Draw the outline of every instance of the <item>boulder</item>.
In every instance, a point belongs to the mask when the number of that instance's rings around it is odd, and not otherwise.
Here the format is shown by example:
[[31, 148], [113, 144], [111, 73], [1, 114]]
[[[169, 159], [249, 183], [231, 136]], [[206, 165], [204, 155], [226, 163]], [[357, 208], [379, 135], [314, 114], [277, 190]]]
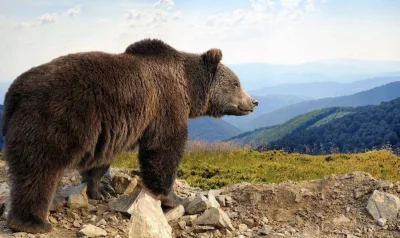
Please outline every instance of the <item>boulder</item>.
[[375, 190], [369, 199], [366, 207], [368, 211], [375, 220], [377, 220], [381, 218], [390, 219], [396, 219], [399, 211], [400, 209], [400, 198], [394, 195], [376, 190]]

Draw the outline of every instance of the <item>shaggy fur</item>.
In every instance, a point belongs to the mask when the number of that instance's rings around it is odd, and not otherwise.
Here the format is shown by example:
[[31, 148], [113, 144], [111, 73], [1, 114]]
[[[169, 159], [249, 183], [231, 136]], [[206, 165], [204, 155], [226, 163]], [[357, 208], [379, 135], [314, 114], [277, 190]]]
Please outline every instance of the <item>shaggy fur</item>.
[[35, 233], [50, 232], [51, 226], [47, 220], [48, 211], [60, 177], [65, 168], [78, 168], [83, 176], [83, 181], [88, 182], [88, 195], [99, 200], [103, 193], [99, 181], [115, 156], [135, 142], [139, 142], [139, 158], [144, 185], [158, 198], [170, 205], [178, 201], [172, 189], [187, 137], [187, 119], [200, 116], [245, 115], [251, 112], [257, 103], [242, 90], [238, 78], [228, 68], [220, 63], [223, 54], [217, 49], [212, 49], [202, 54], [194, 54], [178, 51], [159, 40], [143, 40], [129, 46], [123, 54], [112, 54], [101, 52], [75, 53], [57, 58], [48, 63], [33, 68], [22, 74], [12, 83], [5, 97], [3, 121], [4, 149], [5, 158], [8, 163], [11, 186], [11, 208], [8, 219], [8, 226], [14, 230]]

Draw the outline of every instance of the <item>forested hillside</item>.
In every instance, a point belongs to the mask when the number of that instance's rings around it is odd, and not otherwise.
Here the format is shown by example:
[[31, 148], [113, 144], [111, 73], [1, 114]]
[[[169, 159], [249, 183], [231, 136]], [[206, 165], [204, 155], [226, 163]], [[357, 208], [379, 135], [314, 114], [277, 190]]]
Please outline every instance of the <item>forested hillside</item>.
[[374, 149], [378, 149], [387, 146], [391, 146], [394, 151], [400, 153], [400, 98], [391, 101], [382, 103], [381, 105], [360, 107], [353, 109], [352, 112], [342, 117], [321, 125], [301, 130], [294, 131], [280, 139], [258, 146], [259, 150], [283, 149], [290, 152], [296, 152], [316, 154], [323, 154], [335, 152], [359, 152]]
[[299, 115], [318, 109], [333, 107], [353, 107], [369, 105], [377, 105], [384, 101], [390, 101], [400, 96], [400, 81], [397, 81], [378, 87], [351, 95], [331, 98], [325, 98], [317, 100], [306, 101], [291, 105], [263, 115], [250, 122], [252, 129], [256, 129], [258, 128], [281, 124]]

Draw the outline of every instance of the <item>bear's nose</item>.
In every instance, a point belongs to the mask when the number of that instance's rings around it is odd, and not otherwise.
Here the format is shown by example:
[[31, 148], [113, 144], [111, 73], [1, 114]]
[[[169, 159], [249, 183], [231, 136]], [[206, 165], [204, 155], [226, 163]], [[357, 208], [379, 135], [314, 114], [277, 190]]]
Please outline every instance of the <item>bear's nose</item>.
[[258, 101], [254, 99], [253, 101], [253, 105], [256, 106], [258, 106]]

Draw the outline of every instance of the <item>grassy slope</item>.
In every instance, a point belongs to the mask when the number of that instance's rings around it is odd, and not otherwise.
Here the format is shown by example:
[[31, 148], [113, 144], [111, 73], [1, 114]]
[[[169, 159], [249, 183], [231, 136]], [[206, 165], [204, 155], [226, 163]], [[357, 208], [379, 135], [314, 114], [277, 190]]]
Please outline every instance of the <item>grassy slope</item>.
[[276, 126], [263, 129], [258, 129], [251, 133], [244, 133], [231, 138], [231, 140], [240, 144], [249, 144], [257, 146], [257, 145], [273, 141], [278, 140], [291, 133], [297, 130], [304, 128], [310, 128], [315, 126], [319, 126], [327, 123], [335, 119], [340, 118], [347, 114], [351, 113], [352, 108], [327, 108], [325, 109], [315, 110], [298, 116], [281, 125]]
[[[318, 179], [331, 174], [340, 174], [355, 171], [364, 171], [372, 174], [374, 177], [389, 180], [396, 181], [400, 180], [400, 175], [398, 171], [400, 167], [400, 157], [384, 150], [355, 154], [337, 154], [320, 156], [316, 156], [293, 153], [289, 154], [282, 151], [276, 151], [260, 152], [244, 149], [239, 150], [212, 152], [186, 152], [179, 168], [179, 177], [186, 180], [190, 185], [205, 188], [217, 188], [221, 186], [242, 182], [253, 182], [276, 183], [289, 180], [293, 181]], [[121, 167], [125, 167], [138, 168], [137, 158], [137, 154], [132, 152], [127, 152], [120, 155], [112, 166]]]

